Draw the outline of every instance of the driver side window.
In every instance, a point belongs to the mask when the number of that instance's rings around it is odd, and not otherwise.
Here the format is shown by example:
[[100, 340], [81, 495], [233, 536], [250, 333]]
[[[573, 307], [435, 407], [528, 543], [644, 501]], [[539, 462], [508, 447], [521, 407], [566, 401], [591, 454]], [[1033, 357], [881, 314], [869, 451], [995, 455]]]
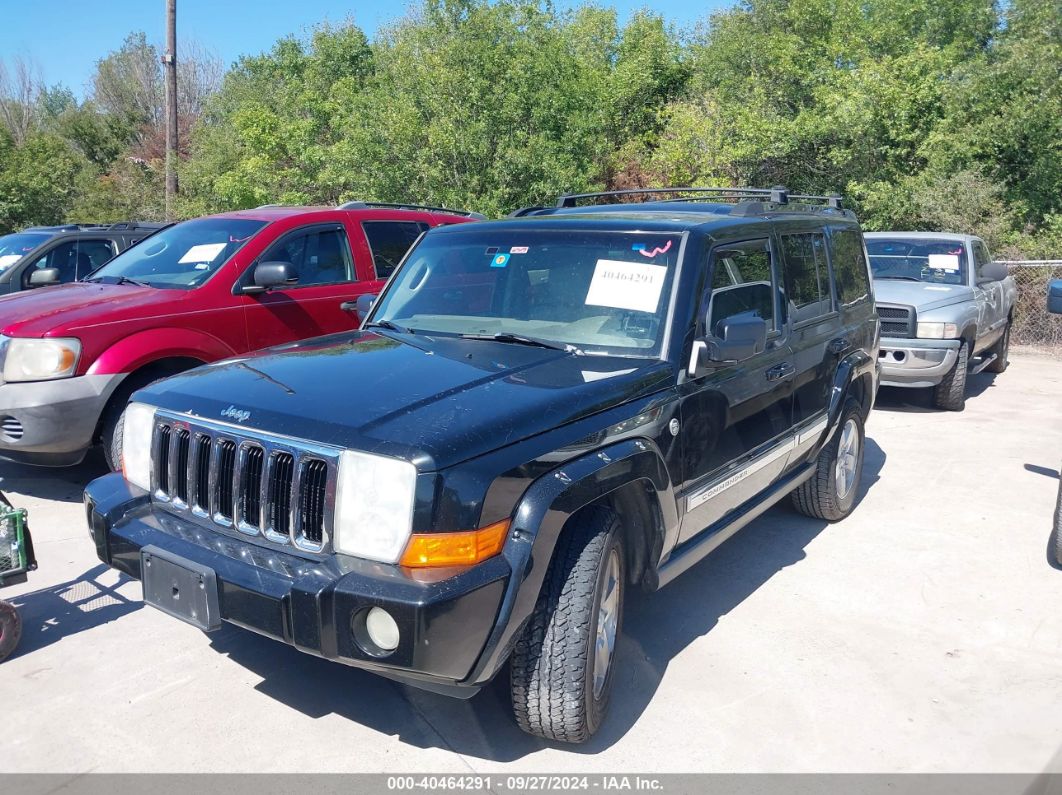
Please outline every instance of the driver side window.
[[747, 315], [761, 318], [768, 323], [768, 334], [779, 331], [782, 323], [778, 313], [778, 282], [769, 245], [766, 239], [725, 245], [714, 250], [711, 261], [711, 289], [706, 312], [701, 315], [707, 318], [707, 333], [720, 338], [720, 323], [726, 319]]
[[289, 262], [299, 277], [295, 287], [329, 284], [353, 281], [353, 264], [345, 232], [342, 228], [330, 227], [316, 227], [286, 236], [273, 245], [259, 258], [258, 262]]

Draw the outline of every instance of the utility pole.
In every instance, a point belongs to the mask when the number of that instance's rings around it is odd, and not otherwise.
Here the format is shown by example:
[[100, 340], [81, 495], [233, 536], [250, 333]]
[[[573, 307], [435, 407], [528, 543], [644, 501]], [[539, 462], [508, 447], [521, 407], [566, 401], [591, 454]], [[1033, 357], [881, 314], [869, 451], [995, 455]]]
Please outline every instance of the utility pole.
[[166, 0], [167, 26], [167, 34], [166, 51], [161, 60], [164, 66], [165, 78], [166, 122], [166, 187], [165, 206], [166, 220], [170, 221], [174, 220], [174, 204], [178, 189], [177, 173], [176, 172], [178, 156], [177, 73], [176, 38], [176, 0]]

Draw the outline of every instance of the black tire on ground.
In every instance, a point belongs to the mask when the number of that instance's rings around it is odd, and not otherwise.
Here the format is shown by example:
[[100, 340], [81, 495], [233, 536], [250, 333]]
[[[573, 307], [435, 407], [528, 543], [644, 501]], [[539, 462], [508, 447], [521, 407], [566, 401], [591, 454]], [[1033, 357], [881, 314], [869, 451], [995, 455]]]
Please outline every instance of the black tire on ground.
[[1002, 373], [1006, 370], [1009, 363], [1009, 346], [1011, 327], [1009, 319], [1002, 333], [1002, 335], [995, 345], [988, 351], [988, 355], [996, 354], [997, 358], [992, 363], [985, 368], [986, 372], [997, 374]]
[[[1053, 529], [1054, 546], [1053, 549], [1056, 561], [1062, 567], [1062, 479], [1060, 481], [1054, 516]], [[1060, 478], [1062, 478], [1062, 470], [1060, 470]]]
[[8, 602], [0, 601], [0, 662], [7, 658], [15, 649], [20, 639], [22, 626], [20, 617], [14, 605]]
[[[616, 665], [615, 646], [621, 632], [625, 567], [619, 520], [612, 511], [599, 507], [590, 507], [573, 518], [560, 537], [531, 618], [513, 650], [510, 667], [510, 687], [515, 719], [522, 730], [545, 739], [579, 744], [589, 739], [602, 723], [607, 710]], [[599, 625], [612, 633], [612, 647], [603, 671], [597, 668], [600, 651], [598, 636]], [[602, 616], [602, 602], [613, 607]]]
[[964, 340], [960, 346], [958, 356], [954, 366], [933, 389], [933, 404], [936, 408], [953, 411], [962, 411], [965, 406], [966, 383], [969, 363], [969, 344]]
[[[797, 511], [807, 516], [833, 522], [848, 516], [854, 506], [859, 491], [864, 459], [865, 437], [861, 405], [853, 398], [846, 399], [836, 432], [818, 456], [815, 473], [792, 492], [792, 502]], [[847, 446], [844, 455], [851, 474], [845, 482], [841, 481], [838, 460], [843, 442]], [[848, 446], [846, 432], [854, 434], [856, 447], [854, 451]]]

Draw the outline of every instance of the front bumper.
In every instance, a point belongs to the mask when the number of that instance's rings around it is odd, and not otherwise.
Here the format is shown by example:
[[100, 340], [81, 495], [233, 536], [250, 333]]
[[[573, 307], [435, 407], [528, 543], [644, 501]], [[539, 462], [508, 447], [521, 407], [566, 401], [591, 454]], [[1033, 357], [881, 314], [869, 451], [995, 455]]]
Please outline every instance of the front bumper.
[[50, 381], [0, 384], [0, 457], [31, 464], [61, 466], [78, 463], [93, 443], [100, 418], [110, 397], [125, 376], [125, 374], [89, 375]]
[[[366, 669], [419, 687], [462, 697], [472, 696], [480, 687], [462, 682], [468, 678], [492, 631], [511, 574], [508, 564], [501, 555], [469, 568], [431, 572], [418, 580], [400, 567], [341, 556], [301, 557], [195, 524], [154, 507], [146, 494], [129, 486], [118, 473], [93, 480], [84, 494], [91, 536], [102, 561], [136, 579], [141, 579], [141, 548], [150, 546], [215, 572], [220, 619], [258, 632], [311, 654]], [[394, 617], [402, 634], [398, 649], [385, 656], [375, 655], [362, 648], [354, 634], [355, 618], [372, 607], [382, 607]]]
[[879, 357], [882, 386], [919, 387], [933, 387], [954, 367], [962, 340], [911, 339], [889, 338], [880, 339]]

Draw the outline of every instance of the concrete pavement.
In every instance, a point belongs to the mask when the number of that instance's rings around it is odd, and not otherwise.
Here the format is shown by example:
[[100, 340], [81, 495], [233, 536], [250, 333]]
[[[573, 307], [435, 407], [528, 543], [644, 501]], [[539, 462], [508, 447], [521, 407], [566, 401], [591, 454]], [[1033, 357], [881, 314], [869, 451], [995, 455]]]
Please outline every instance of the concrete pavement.
[[97, 459], [69, 471], [42, 471], [0, 464], [0, 489], [29, 512], [40, 566], [27, 583], [0, 593], [19, 605], [26, 627], [21, 647], [0, 669], [6, 770], [13, 772], [157, 771], [560, 772], [768, 771], [893, 772], [1017, 772], [1062, 771], [1062, 573], [1048, 563], [1047, 547], [1062, 450], [1062, 360], [1017, 355], [1006, 374], [973, 377], [966, 411], [958, 415], [931, 411], [925, 393], [885, 389], [870, 420], [862, 502], [848, 520], [828, 526], [778, 506], [668, 588], [649, 597], [630, 593], [612, 713], [602, 732], [587, 747], [567, 748], [522, 735], [510, 718], [504, 680], [462, 703], [313, 658], [230, 625], [209, 636], [140, 604], [140, 584], [121, 579], [97, 561], [85, 528], [80, 489], [103, 468]]

